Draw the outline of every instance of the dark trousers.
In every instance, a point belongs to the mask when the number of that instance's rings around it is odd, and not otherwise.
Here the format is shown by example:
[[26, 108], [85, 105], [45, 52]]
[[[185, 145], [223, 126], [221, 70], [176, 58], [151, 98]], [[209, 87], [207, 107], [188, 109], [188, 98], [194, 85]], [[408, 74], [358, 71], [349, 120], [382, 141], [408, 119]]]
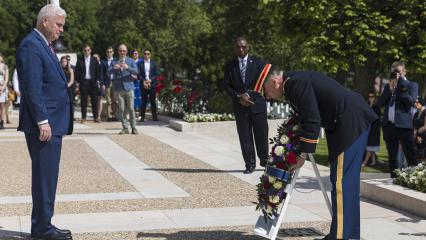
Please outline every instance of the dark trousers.
[[156, 96], [156, 92], [155, 88], [148, 89], [143, 88], [142, 83], [141, 85], [141, 96], [142, 102], [140, 112], [140, 114], [143, 119], [145, 118], [145, 113], [148, 99], [149, 97], [150, 106], [153, 119], [157, 119], [157, 115]]
[[37, 235], [47, 234], [53, 230], [51, 222], [54, 211], [54, 207], [58, 178], [59, 167], [61, 152], [62, 136], [52, 136], [51, 140], [47, 142], [43, 142], [39, 141], [39, 135], [35, 134], [25, 133], [26, 140], [29, 152], [32, 162], [32, 196], [33, 206], [31, 218], [31, 233]]
[[75, 90], [75, 85], [71, 85], [73, 86], [68, 87], [68, 92], [70, 100], [70, 102], [72, 109], [72, 118], [74, 121], [74, 110], [75, 110], [74, 106]]
[[[268, 157], [268, 128], [267, 117], [266, 112], [260, 113], [252, 114], [249, 108], [244, 111], [235, 114], [236, 118], [236, 124], [240, 142], [240, 144], [246, 168], [256, 166], [256, 160], [255, 153], [254, 144], [255, 142], [257, 155], [261, 161], [266, 161]], [[254, 135], [254, 143], [253, 140], [253, 133]]]
[[360, 135], [354, 143], [336, 158], [330, 160], [330, 180], [332, 184], [331, 201], [332, 199], [332, 219], [329, 238], [332, 239], [360, 239], [360, 198], [359, 194], [360, 188], [360, 177], [361, 165], [366, 145], [369, 132], [369, 128], [365, 132]]
[[82, 119], [86, 119], [87, 113], [87, 109], [88, 95], [91, 98], [92, 112], [95, 120], [96, 119], [98, 118], [98, 103], [97, 105], [98, 99], [98, 90], [94, 83], [93, 84], [91, 80], [84, 80], [84, 82], [80, 82], [80, 86], [79, 84], [80, 89], [81, 107]]
[[396, 177], [394, 170], [402, 167], [402, 163], [399, 163], [397, 159], [398, 154], [399, 144], [402, 144], [402, 149], [407, 160], [409, 166], [413, 166], [417, 165], [417, 161], [415, 157], [414, 142], [413, 136], [412, 129], [404, 128], [398, 128], [393, 124], [389, 124], [383, 127], [383, 135], [388, 153], [389, 162], [389, 166], [391, 177]]

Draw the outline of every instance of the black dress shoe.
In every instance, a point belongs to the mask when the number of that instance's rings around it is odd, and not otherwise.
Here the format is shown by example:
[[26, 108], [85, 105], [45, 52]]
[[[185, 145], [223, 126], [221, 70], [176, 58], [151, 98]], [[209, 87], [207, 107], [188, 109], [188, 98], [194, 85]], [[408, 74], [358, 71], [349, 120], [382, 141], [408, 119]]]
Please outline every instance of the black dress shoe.
[[61, 232], [66, 234], [70, 234], [71, 236], [71, 231], [67, 229], [60, 229], [53, 225], [52, 224], [52, 228], [59, 232]]
[[67, 233], [63, 232], [64, 230], [57, 229], [56, 226], [49, 234], [37, 235], [33, 234], [32, 233], [31, 238], [35, 239], [44, 240], [72, 240], [72, 237], [71, 232]]
[[267, 161], [268, 160], [260, 160], [260, 166], [265, 167], [266, 167]]
[[253, 173], [253, 172], [255, 168], [256, 167], [250, 166], [252, 167], [247, 167], [246, 170], [243, 171], [244, 174], [249, 174]]

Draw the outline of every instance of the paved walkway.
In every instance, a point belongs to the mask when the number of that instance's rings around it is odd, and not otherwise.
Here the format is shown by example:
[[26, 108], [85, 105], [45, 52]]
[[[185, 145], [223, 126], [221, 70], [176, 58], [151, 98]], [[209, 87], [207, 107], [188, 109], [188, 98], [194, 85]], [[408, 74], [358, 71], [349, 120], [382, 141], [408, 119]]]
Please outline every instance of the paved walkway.
[[[71, 229], [76, 239], [250, 239], [263, 239], [254, 235], [252, 230], [259, 213], [255, 211], [252, 202], [256, 200], [255, 186], [262, 172], [260, 168], [251, 175], [242, 174], [243, 162], [235, 129], [208, 129], [195, 132], [176, 132], [163, 123], [148, 121], [138, 127], [140, 135], [117, 135], [120, 128], [120, 123], [100, 123], [75, 124], [75, 134], [64, 139], [60, 177], [58, 188], [56, 211], [53, 221], [57, 226]], [[0, 159], [3, 173], [0, 177], [0, 239], [25, 239], [30, 229], [31, 198], [30, 193], [30, 162], [23, 135], [12, 128], [16, 126], [17, 119], [13, 118], [15, 125], [7, 125], [11, 128], [0, 132], [0, 151], [4, 157]], [[282, 228], [292, 230], [311, 228], [320, 234], [328, 231], [330, 215], [323, 199], [310, 164], [306, 163], [301, 172]], [[361, 203], [362, 213], [362, 239], [426, 239], [426, 221], [413, 215], [372, 202], [363, 199]], [[330, 189], [327, 167], [319, 167], [327, 188]], [[313, 239], [307, 236], [287, 236], [286, 239]]]

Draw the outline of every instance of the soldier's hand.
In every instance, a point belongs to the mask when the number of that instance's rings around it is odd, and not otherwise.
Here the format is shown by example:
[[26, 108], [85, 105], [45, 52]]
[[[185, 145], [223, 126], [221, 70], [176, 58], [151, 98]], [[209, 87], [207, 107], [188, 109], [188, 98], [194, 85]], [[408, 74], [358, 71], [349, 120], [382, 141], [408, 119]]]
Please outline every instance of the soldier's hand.
[[291, 171], [294, 170], [301, 168], [304, 164], [307, 157], [307, 153], [301, 152], [303, 153], [300, 153], [297, 157], [297, 163], [293, 165], [291, 165], [289, 170]]
[[51, 129], [49, 123], [45, 123], [45, 124], [38, 125], [40, 133], [39, 138], [40, 141], [50, 141], [52, 134]]

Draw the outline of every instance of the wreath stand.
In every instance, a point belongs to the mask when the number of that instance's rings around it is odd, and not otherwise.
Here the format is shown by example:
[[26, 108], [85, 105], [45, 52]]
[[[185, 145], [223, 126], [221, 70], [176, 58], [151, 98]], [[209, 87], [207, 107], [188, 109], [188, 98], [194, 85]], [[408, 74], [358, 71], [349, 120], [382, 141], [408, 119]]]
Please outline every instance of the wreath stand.
[[[265, 223], [265, 219], [263, 215], [258, 218], [254, 231], [258, 235], [268, 239], [275, 240], [277, 236], [280, 227], [283, 220], [284, 215], [290, 201], [292, 194], [300, 169], [297, 169], [295, 172], [291, 182], [291, 184], [287, 185], [285, 191], [287, 195], [278, 212], [278, 216], [272, 218], [272, 220], [267, 220]], [[332, 212], [331, 204], [324, 186], [316, 163], [312, 154], [308, 154], [309, 159], [311, 162], [318, 182], [322, 192], [323, 196], [328, 208], [331, 216]]]

